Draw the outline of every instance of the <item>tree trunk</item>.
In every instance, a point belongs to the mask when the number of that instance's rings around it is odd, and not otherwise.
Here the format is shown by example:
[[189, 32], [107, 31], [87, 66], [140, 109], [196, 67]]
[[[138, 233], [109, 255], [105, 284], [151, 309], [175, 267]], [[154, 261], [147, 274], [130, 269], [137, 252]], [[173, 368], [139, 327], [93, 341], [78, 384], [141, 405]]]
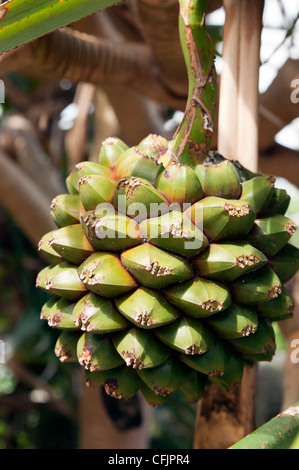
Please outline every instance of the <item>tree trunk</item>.
[[140, 397], [142, 420], [141, 425], [131, 429], [120, 431], [115, 425], [106, 411], [102, 396], [100, 392], [100, 388], [93, 389], [89, 388], [84, 385], [80, 402], [79, 416], [80, 428], [80, 440], [79, 445], [80, 449], [145, 449], [149, 447], [148, 433], [143, 431], [148, 428], [150, 416], [151, 416], [149, 405]]

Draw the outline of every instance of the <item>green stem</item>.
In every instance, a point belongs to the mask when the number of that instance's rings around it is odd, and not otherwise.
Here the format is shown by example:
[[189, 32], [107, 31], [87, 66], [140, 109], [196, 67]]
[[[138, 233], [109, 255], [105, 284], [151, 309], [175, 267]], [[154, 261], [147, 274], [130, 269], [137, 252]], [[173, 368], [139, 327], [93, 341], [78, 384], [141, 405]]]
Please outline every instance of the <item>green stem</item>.
[[180, 0], [179, 30], [180, 34], [181, 45], [184, 56], [188, 74], [189, 85], [187, 105], [183, 119], [172, 140], [171, 147], [174, 159], [183, 164], [193, 166], [202, 162], [206, 153], [210, 147], [211, 140], [216, 111], [217, 80], [214, 62], [214, 50], [212, 41], [205, 28], [204, 23], [207, 0]]
[[299, 403], [297, 403], [293, 406], [292, 406], [272, 419], [268, 422], [230, 447], [230, 449], [285, 449], [294, 448], [293, 444], [297, 437], [299, 432]]

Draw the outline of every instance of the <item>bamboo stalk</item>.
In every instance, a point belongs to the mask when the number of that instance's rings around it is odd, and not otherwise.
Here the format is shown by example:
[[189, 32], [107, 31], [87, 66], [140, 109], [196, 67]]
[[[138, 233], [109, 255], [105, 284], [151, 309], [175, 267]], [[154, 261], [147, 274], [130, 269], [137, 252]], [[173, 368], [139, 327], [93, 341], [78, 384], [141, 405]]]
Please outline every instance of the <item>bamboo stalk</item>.
[[224, 0], [224, 5], [226, 16], [224, 31], [223, 62], [223, 68], [221, 76], [220, 87], [218, 125], [218, 150], [227, 158], [238, 160], [245, 166], [253, 171], [257, 171], [258, 161], [258, 89], [260, 40], [264, 0], [253, 2], [246, 0]]
[[257, 429], [252, 433], [245, 437], [239, 442], [230, 447], [232, 449], [287, 449], [291, 447], [298, 434], [299, 424], [299, 404], [296, 403]]
[[262, 19], [264, 0], [259, 0], [253, 3], [246, 0], [239, 2], [241, 4], [240, 31], [239, 68], [237, 103], [237, 108], [236, 112], [237, 118], [237, 141], [236, 158], [240, 160], [243, 165], [253, 171], [258, 169], [258, 98], [259, 94], [258, 90], [260, 55], [260, 41], [262, 25]]
[[223, 31], [223, 63], [219, 91], [218, 129], [218, 151], [223, 154], [227, 158], [236, 159], [237, 127], [237, 101], [239, 74], [239, 67], [238, 63], [239, 57], [240, 25], [241, 3], [234, 0], [224, 0], [225, 14], [225, 23]]
[[[218, 124], [218, 151], [227, 158], [239, 161], [245, 166], [255, 172], [258, 167], [258, 87], [260, 41], [263, 7], [263, 0], [252, 1], [248, 0], [224, 0], [224, 5], [226, 16], [224, 30], [223, 67], [220, 84], [220, 90]], [[245, 367], [242, 382], [234, 386], [227, 392], [212, 386], [207, 392], [199, 409], [194, 437], [194, 448], [227, 448], [253, 430], [254, 426], [255, 368]]]

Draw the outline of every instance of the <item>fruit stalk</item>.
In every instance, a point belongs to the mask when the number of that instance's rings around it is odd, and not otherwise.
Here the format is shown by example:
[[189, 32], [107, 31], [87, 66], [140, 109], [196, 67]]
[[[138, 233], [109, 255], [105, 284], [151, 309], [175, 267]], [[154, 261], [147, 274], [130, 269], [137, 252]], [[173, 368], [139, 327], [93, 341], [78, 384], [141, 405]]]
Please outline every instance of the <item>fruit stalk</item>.
[[182, 50], [184, 55], [187, 69], [189, 86], [187, 103], [183, 119], [175, 134], [170, 146], [173, 156], [178, 162], [192, 166], [202, 162], [205, 154], [210, 146], [215, 118], [216, 108], [217, 82], [214, 61], [214, 50], [212, 41], [205, 28], [204, 23], [207, 0], [180, 0], [179, 30]]

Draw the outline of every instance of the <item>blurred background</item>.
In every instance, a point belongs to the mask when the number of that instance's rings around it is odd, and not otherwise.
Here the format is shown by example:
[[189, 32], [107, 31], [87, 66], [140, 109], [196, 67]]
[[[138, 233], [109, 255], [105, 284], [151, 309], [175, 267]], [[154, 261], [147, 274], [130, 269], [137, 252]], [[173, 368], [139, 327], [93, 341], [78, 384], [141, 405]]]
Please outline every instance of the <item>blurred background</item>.
[[[78, 409], [82, 388], [80, 366], [60, 363], [53, 352], [58, 333], [39, 319], [40, 311], [49, 296], [35, 288], [36, 275], [45, 265], [37, 250], [37, 241], [47, 223], [41, 215], [45, 210], [48, 218], [51, 199], [62, 191], [64, 179], [71, 168], [78, 162], [89, 158], [96, 160], [101, 143], [107, 136], [118, 135], [132, 146], [152, 131], [170, 138], [182, 118], [183, 110], [171, 103], [162, 105], [148, 98], [138, 99], [132, 90], [113, 92], [112, 86], [73, 82], [67, 74], [57, 77], [44, 68], [41, 56], [36, 60], [33, 53], [27, 56], [15, 50], [7, 59], [4, 53], [0, 59], [0, 75], [5, 85], [3, 101], [0, 105], [0, 248], [0, 449], [73, 449], [78, 447], [80, 428]], [[287, 215], [299, 225], [299, 195], [298, 184], [299, 141], [298, 90], [296, 103], [291, 101], [291, 94], [299, 85], [299, 4], [285, 0], [265, 0], [260, 60], [260, 163], [262, 172], [275, 174], [278, 186], [287, 189], [292, 199]], [[189, 405], [175, 392], [164, 405], [153, 410], [149, 426], [149, 444], [151, 448], [182, 449], [192, 448], [194, 427], [196, 416], [196, 405]], [[277, 353], [271, 363], [259, 363], [257, 371], [256, 407], [256, 426], [261, 425], [278, 413], [283, 403], [285, 363], [287, 355], [287, 339], [279, 324], [274, 324], [277, 335]], [[143, 42], [143, 23], [136, 20], [135, 2], [125, 1], [118, 7], [94, 15], [71, 26], [73, 30], [103, 36]], [[211, 10], [206, 19], [207, 28], [215, 44], [217, 73], [221, 75], [222, 32], [225, 16], [221, 2], [211, 2]], [[291, 242], [299, 248], [299, 234], [295, 234]], [[24, 206], [17, 201], [28, 197], [28, 203]], [[110, 413], [113, 406], [109, 401], [106, 405]]]

